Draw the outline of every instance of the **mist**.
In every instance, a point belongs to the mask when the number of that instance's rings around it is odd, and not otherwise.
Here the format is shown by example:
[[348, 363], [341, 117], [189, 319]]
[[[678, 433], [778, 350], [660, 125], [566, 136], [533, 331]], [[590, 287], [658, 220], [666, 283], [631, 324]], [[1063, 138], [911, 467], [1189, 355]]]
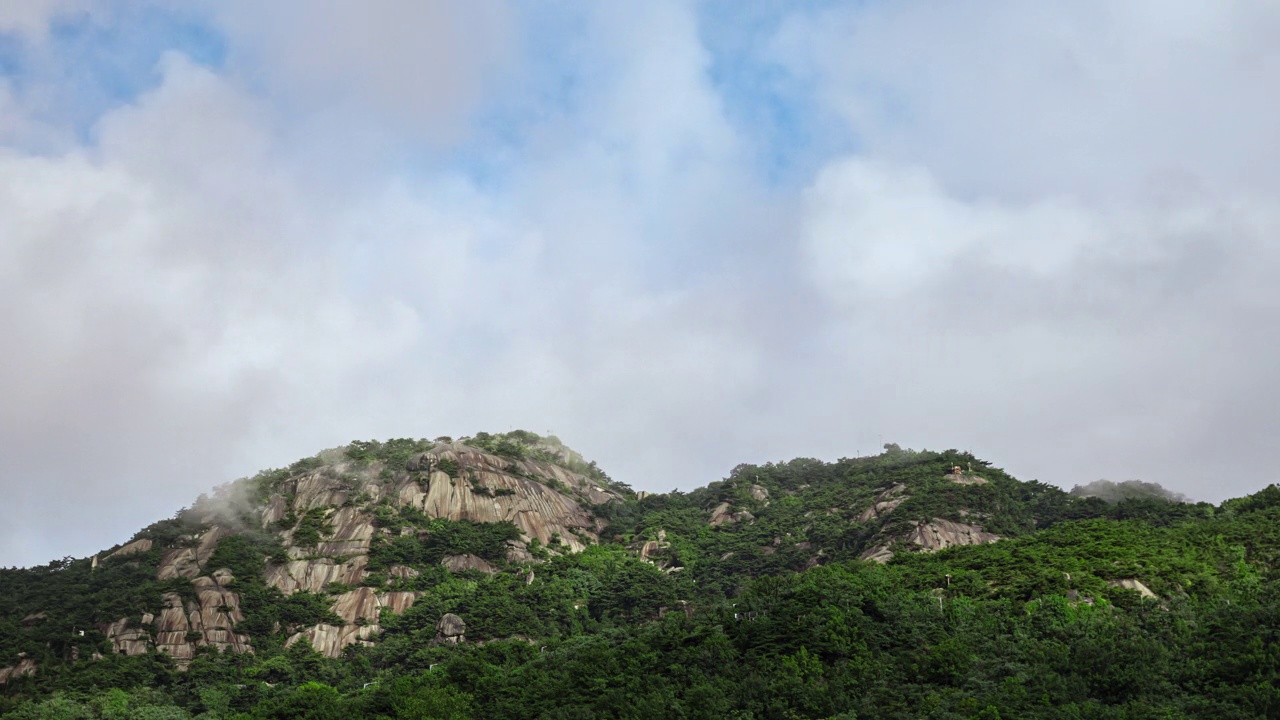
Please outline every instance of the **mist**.
[[1165, 488], [1158, 483], [1132, 480], [1118, 482], [1101, 479], [1084, 485], [1076, 485], [1068, 492], [1074, 496], [1083, 498], [1095, 497], [1112, 504], [1125, 500], [1134, 499], [1140, 500], [1153, 499], [1177, 503], [1186, 503], [1191, 501], [1186, 495]]

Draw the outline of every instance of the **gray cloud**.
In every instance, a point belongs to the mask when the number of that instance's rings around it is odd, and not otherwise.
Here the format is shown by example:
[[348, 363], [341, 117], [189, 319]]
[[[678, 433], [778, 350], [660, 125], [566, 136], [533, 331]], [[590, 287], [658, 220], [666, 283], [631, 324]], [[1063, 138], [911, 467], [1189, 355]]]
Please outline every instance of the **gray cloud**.
[[[1128, 42], [1154, 19], [1097, 5], [1026, 7], [994, 1], [972, 17], [923, 12], [921, 4], [877, 5], [785, 21], [771, 48], [788, 82], [814, 89], [824, 110], [858, 139], [857, 152], [827, 159], [800, 188], [763, 178], [754, 141], [729, 121], [694, 14], [680, 3], [556, 11], [574, 30], [561, 44], [532, 34], [536, 17], [502, 5], [384, 3], [356, 15], [330, 2], [289, 23], [296, 7], [229, 4], [214, 15], [229, 34], [230, 63], [216, 72], [172, 54], [161, 61], [159, 88], [100, 119], [87, 145], [28, 106], [31, 95], [0, 94], [0, 328], [12, 349], [0, 359], [0, 479], [17, 500], [0, 506], [0, 563], [27, 563], [105, 548], [224, 481], [358, 438], [551, 429], [617, 478], [652, 491], [705, 484], [740, 462], [874, 453], [882, 443], [971, 449], [1022, 476], [1070, 486], [1104, 477], [1138, 477], [1205, 500], [1250, 491], [1270, 481], [1269, 437], [1280, 422], [1271, 370], [1280, 356], [1276, 327], [1274, 163], [1268, 163], [1275, 26], [1267, 9], [1241, 2], [1194, 20], [1164, 17], [1147, 36]], [[494, 106], [519, 114], [516, 144], [490, 143], [472, 120]], [[438, 161], [440, 149], [456, 146], [500, 179]], [[551, 43], [560, 68], [529, 55]]]

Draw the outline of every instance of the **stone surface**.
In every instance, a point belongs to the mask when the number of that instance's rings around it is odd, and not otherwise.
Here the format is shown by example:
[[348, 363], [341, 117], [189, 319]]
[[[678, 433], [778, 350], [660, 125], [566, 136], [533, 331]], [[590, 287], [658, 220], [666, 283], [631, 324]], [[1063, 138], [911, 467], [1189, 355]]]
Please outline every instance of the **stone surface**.
[[157, 573], [157, 579], [163, 580], [181, 577], [194, 578], [200, 574], [202, 568], [212, 554], [221, 539], [231, 534], [227, 529], [214, 525], [202, 533], [192, 546], [175, 548], [168, 551], [161, 560]]
[[270, 497], [266, 506], [263, 511], [262, 526], [264, 529], [281, 520], [287, 515], [287, 502], [283, 495], [275, 494]]
[[455, 555], [445, 556], [442, 560], [440, 564], [448, 569], [452, 572], [460, 572], [468, 570], [473, 570], [485, 573], [491, 575], [496, 574], [497, 570], [489, 563], [483, 559], [473, 554], [463, 554], [461, 555]]
[[872, 505], [860, 513], [856, 519], [860, 522], [866, 522], [885, 517], [909, 498], [904, 494], [906, 486], [902, 484], [896, 484], [877, 495]]
[[762, 486], [753, 484], [750, 488], [750, 495], [757, 501], [763, 502], [768, 499], [770, 495], [768, 490]]
[[381, 612], [385, 611], [401, 614], [410, 607], [421, 594], [412, 592], [396, 592], [378, 593], [371, 588], [363, 587], [337, 596], [331, 608], [345, 623], [340, 626], [321, 624], [307, 628], [291, 636], [285, 643], [287, 648], [305, 637], [317, 652], [331, 658], [339, 657], [347, 646], [358, 643], [368, 645], [380, 631]]
[[927, 523], [919, 523], [911, 533], [905, 538], [907, 542], [911, 542], [931, 551], [955, 546], [983, 544], [998, 541], [1000, 536], [986, 532], [977, 526], [958, 523], [943, 519], [935, 518]]
[[1144, 584], [1139, 580], [1135, 578], [1125, 578], [1127, 579], [1113, 580], [1108, 583], [1109, 586], [1123, 588], [1136, 591], [1145, 599], [1157, 599], [1157, 596]]
[[[208, 646], [224, 651], [243, 653], [252, 651], [249, 637], [235, 632], [233, 626], [243, 618], [239, 605], [239, 596], [227, 587], [233, 579], [229, 570], [221, 569], [209, 576], [196, 577], [192, 582], [197, 600], [184, 603], [181, 596], [175, 593], [166, 593], [163, 597], [165, 606], [154, 620], [155, 637], [154, 642], [158, 650], [172, 656], [179, 668], [185, 668], [193, 656], [197, 647]], [[198, 638], [188, 639], [189, 633], [198, 634]]]
[[934, 551], [949, 547], [990, 543], [1000, 540], [1000, 536], [985, 531], [978, 526], [964, 524], [938, 518], [925, 523], [917, 523], [906, 536], [878, 544], [866, 550], [860, 555], [860, 559], [884, 563], [893, 557], [895, 545], [901, 542], [913, 544], [927, 551]]
[[313, 592], [321, 592], [330, 582], [336, 582], [351, 586], [359, 585], [366, 575], [367, 557], [363, 555], [358, 555], [345, 563], [337, 564], [331, 558], [321, 558], [306, 560], [295, 560], [283, 565], [272, 564], [267, 567], [265, 580], [270, 585], [274, 585], [287, 595], [302, 590]]
[[125, 556], [143, 553], [150, 551], [153, 546], [153, 541], [147, 537], [132, 541], [113, 552], [107, 555], [104, 559], [119, 556]]
[[375, 531], [372, 514], [353, 507], [342, 507], [328, 519], [333, 528], [333, 532], [319, 544], [316, 553], [321, 555], [344, 556], [359, 554], [367, 554]]
[[732, 523], [733, 521], [730, 502], [722, 502], [712, 509], [710, 520], [708, 521], [711, 526], [719, 526], [725, 524]]
[[128, 619], [121, 619], [99, 628], [112, 643], [113, 652], [128, 655], [142, 655], [146, 653], [151, 640], [151, 634], [143, 627], [129, 627]]
[[436, 628], [437, 632], [434, 642], [438, 644], [457, 644], [465, 641], [466, 624], [460, 617], [452, 613], [446, 613], [437, 624]]
[[8, 667], [0, 668], [0, 685], [6, 684], [10, 679], [20, 677], [34, 675], [37, 669], [35, 661], [29, 658], [22, 658], [16, 665]]
[[414, 568], [403, 565], [393, 565], [388, 568], [387, 573], [390, 579], [403, 581], [418, 577], [422, 574]]
[[964, 472], [957, 473], [954, 472], [944, 475], [944, 479], [957, 484], [966, 485], [976, 485], [987, 484], [988, 481], [984, 478]]
[[517, 540], [511, 540], [506, 543], [507, 547], [505, 558], [508, 562], [520, 563], [541, 562], [533, 556], [524, 543]]
[[[556, 534], [575, 552], [586, 547], [573, 531], [577, 530], [594, 541], [598, 539], [594, 518], [583, 508], [583, 504], [594, 504], [621, 499], [618, 494], [583, 476], [550, 463], [528, 459], [518, 460], [494, 455], [460, 443], [441, 443], [414, 458], [407, 467], [411, 471], [428, 474], [426, 489], [411, 487], [420, 483], [408, 479], [410, 485], [401, 487], [401, 502], [422, 510], [432, 517], [481, 522], [512, 521], [530, 539], [537, 537], [544, 545]], [[460, 478], [452, 478], [437, 468], [440, 460], [449, 460], [459, 468]], [[472, 482], [496, 495], [492, 496], [473, 491]]]

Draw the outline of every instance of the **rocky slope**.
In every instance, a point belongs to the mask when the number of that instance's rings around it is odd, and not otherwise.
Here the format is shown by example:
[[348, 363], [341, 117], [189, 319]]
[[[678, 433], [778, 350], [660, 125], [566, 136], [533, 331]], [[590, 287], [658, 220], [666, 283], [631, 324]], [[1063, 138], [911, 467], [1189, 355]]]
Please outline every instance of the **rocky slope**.
[[[251, 638], [234, 630], [243, 617], [231, 570], [210, 563], [222, 539], [250, 531], [275, 537], [283, 553], [267, 561], [260, 581], [286, 595], [301, 592], [327, 594], [336, 623], [323, 622], [293, 630], [285, 645], [305, 639], [325, 656], [336, 657], [352, 643], [367, 643], [379, 633], [382, 612], [403, 613], [421, 593], [369, 587], [371, 549], [393, 538], [393, 530], [382, 526], [379, 518], [409, 516], [418, 522], [396, 527], [396, 536], [428, 532], [421, 525], [430, 520], [510, 524], [516, 530], [498, 561], [532, 561], [529, 544], [562, 552], [579, 551], [596, 542], [604, 521], [592, 514], [592, 506], [622, 500], [623, 494], [595, 471], [569, 450], [530, 434], [520, 434], [527, 442], [485, 436], [482, 441], [507, 454], [463, 441], [417, 442], [408, 459], [360, 444], [322, 453], [316, 460], [225, 487], [198, 502], [191, 510], [200, 527], [162, 548], [155, 575], [156, 580], [190, 579], [193, 592], [185, 601], [176, 591], [163, 594], [163, 606], [132, 619], [127, 617], [99, 625], [114, 651], [129, 655], [145, 654], [152, 646], [185, 667], [199, 647], [252, 653]], [[490, 561], [469, 553], [442, 556], [439, 565], [453, 572], [496, 572]], [[143, 535], [104, 555], [102, 560], [142, 555], [158, 547], [153, 539]], [[374, 580], [379, 584], [412, 578], [422, 571], [405, 565], [391, 565]]]
[[[172, 520], [155, 524], [121, 546], [94, 557], [89, 572], [126, 575], [144, 583], [119, 610], [95, 608], [90, 626], [105, 640], [101, 650], [135, 656], [158, 650], [184, 669], [203, 648], [236, 653], [254, 652], [255, 641], [290, 647], [304, 641], [327, 657], [339, 657], [348, 646], [376, 643], [390, 615], [403, 615], [437, 584], [441, 573], [488, 577], [514, 572], [523, 582], [535, 582], [530, 564], [606, 542], [629, 548], [632, 555], [667, 575], [682, 574], [709, 592], [728, 579], [800, 571], [834, 560], [860, 559], [886, 563], [896, 554], [988, 543], [1035, 528], [1038, 501], [1067, 502], [1060, 490], [1018, 482], [981, 462], [982, 475], [960, 467], [977, 461], [964, 453], [916, 453], [892, 449], [880, 456], [827, 463], [809, 460], [736, 468], [729, 478], [686, 494], [636, 495], [554, 440], [519, 431], [505, 435], [478, 434], [475, 438], [356, 443], [221, 488]], [[31, 672], [34, 666], [15, 656], [5, 677]], [[68, 652], [80, 653], [78, 638]]]

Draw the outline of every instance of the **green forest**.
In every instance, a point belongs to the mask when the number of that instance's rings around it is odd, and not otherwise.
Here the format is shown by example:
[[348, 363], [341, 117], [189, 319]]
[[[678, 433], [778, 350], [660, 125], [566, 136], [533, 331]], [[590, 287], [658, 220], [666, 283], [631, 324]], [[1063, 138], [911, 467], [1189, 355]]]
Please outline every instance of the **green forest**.
[[[0, 684], [0, 716], [7, 718], [308, 718], [587, 719], [1000, 718], [1280, 718], [1280, 486], [1219, 504], [1177, 502], [1154, 494], [1105, 500], [1017, 479], [969, 453], [914, 451], [892, 446], [872, 457], [737, 466], [723, 479], [689, 492], [638, 494], [550, 438], [519, 432], [460, 439], [469, 446], [509, 461], [511, 481], [535, 480], [549, 492], [569, 478], [584, 477], [614, 498], [580, 505], [596, 522], [590, 534], [530, 541], [514, 523], [451, 519], [361, 494], [359, 482], [330, 473], [353, 488], [336, 507], [294, 509], [263, 527], [263, 506], [291, 481], [338, 467], [363, 483], [449, 483], [435, 491], [499, 502], [515, 491], [486, 486], [465, 462], [414, 459], [446, 439], [354, 442], [337, 455], [325, 454], [239, 482], [242, 524], [218, 540], [201, 571], [227, 570], [243, 616], [234, 628], [252, 643], [252, 653], [198, 646], [185, 669], [152, 644], [134, 654], [118, 653], [105, 628], [124, 618], [132, 628], [163, 609], [166, 595], [198, 600], [192, 578], [156, 576], [166, 554], [191, 545], [209, 522], [190, 508], [137, 533], [150, 549], [111, 557], [67, 558], [34, 568], [0, 570], [0, 667], [34, 667]], [[376, 633], [327, 658], [296, 633], [316, 625], [342, 627], [333, 599], [357, 589], [351, 582], [286, 593], [266, 579], [304, 545], [321, 555], [345, 508], [370, 515], [376, 528], [359, 585], [416, 597], [401, 614], [383, 613]], [[927, 551], [908, 540], [932, 527], [979, 527], [1000, 540]], [[441, 643], [439, 626], [447, 613], [465, 621], [465, 641]], [[442, 563], [450, 557], [476, 558], [492, 569], [451, 569]], [[864, 559], [879, 548], [893, 553], [886, 563]], [[529, 467], [553, 467], [558, 475], [532, 476]], [[350, 556], [324, 557], [339, 566]], [[514, 544], [528, 554], [512, 560]]]

